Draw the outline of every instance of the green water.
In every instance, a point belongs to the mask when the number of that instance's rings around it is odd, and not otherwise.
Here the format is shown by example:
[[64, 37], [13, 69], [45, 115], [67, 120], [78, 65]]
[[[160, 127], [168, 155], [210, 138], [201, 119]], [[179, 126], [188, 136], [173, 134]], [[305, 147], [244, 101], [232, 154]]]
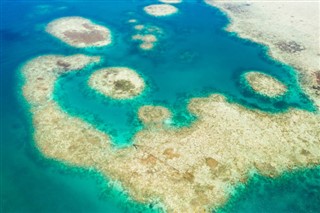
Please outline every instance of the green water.
[[[130, 143], [130, 139], [134, 133], [143, 127], [136, 117], [136, 111], [142, 104], [158, 104], [169, 107], [174, 113], [173, 125], [187, 125], [197, 118], [187, 112], [185, 107], [191, 97], [205, 96], [216, 91], [227, 96], [230, 100], [252, 108], [258, 108], [272, 113], [284, 111], [290, 106], [313, 111], [312, 104], [301, 91], [296, 81], [295, 70], [267, 58], [264, 48], [221, 31], [228, 21], [219, 11], [200, 2], [194, 3], [184, 3], [178, 6], [181, 12], [174, 16], [162, 19], [152, 18], [142, 13], [140, 9], [151, 1], [109, 1], [97, 3], [88, 2], [62, 1], [39, 2], [35, 1], [1, 1], [1, 93], [0, 99], [1, 109], [1, 212], [156, 212], [160, 210], [150, 204], [141, 204], [133, 201], [120, 189], [105, 181], [94, 171], [85, 170], [45, 159], [36, 149], [32, 138], [33, 130], [27, 105], [21, 95], [19, 66], [38, 55], [49, 54], [71, 54], [82, 53], [92, 55], [101, 55], [105, 59], [103, 64], [97, 66], [90, 70], [84, 70], [78, 73], [63, 76], [56, 85], [55, 98], [68, 113], [81, 117], [112, 136], [115, 144], [120, 145]], [[221, 212], [319, 212], [320, 206], [319, 198], [320, 190], [319, 176], [320, 168], [299, 171], [273, 181], [255, 175], [246, 187], [240, 187], [227, 205], [221, 208]], [[104, 48], [79, 50], [66, 45], [44, 32], [45, 24], [56, 18], [71, 15], [84, 16], [111, 28], [114, 38], [114, 45]], [[141, 96], [131, 101], [113, 101], [96, 93], [86, 86], [86, 80], [92, 71], [105, 66], [128, 66], [138, 71], [146, 80], [148, 88]], [[258, 70], [272, 75], [289, 86], [289, 93], [277, 100], [265, 98], [243, 89], [240, 85], [240, 75], [247, 70]], [[142, 22], [163, 28], [165, 35], [160, 38], [158, 45], [152, 52], [146, 53], [139, 50], [136, 43], [130, 41], [133, 30], [126, 20], [136, 18]], [[50, 7], [38, 7], [45, 4]]]

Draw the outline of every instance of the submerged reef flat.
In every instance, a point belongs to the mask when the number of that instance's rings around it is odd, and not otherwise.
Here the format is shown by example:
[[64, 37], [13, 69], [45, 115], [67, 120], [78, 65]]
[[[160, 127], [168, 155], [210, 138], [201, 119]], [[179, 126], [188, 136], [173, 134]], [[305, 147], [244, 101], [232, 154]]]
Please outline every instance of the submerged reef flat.
[[250, 84], [247, 86], [250, 86], [254, 91], [266, 96], [273, 97], [279, 96], [284, 94], [287, 90], [287, 87], [283, 84], [271, 76], [260, 72], [250, 71], [252, 72], [246, 72], [244, 75], [245, 80], [247, 84], [245, 85]]
[[54, 83], [57, 77], [64, 73], [68, 72], [71, 70], [78, 70], [84, 68], [88, 64], [92, 63], [96, 63], [100, 61], [100, 57], [90, 57], [83, 55], [80, 54], [66, 57], [58, 55], [52, 55], [42, 56], [34, 59], [30, 62], [25, 65], [23, 71], [24, 77], [29, 81], [23, 88], [23, 93], [27, 100], [30, 104], [38, 106], [48, 101], [48, 98], [52, 97], [52, 95], [54, 88]]
[[178, 9], [175, 7], [171, 5], [167, 4], [154, 4], [152, 5], [151, 5], [144, 7], [144, 11], [148, 14], [152, 16], [160, 17], [163, 16], [168, 16], [174, 14], [178, 12]]
[[313, 100], [320, 110], [320, 79], [319, 63], [320, 59], [319, 36], [318, 32], [320, 15], [319, 10], [320, 1], [307, 1], [305, 0], [292, 2], [280, 1], [275, 1], [271, 3], [263, 0], [252, 1], [247, 3], [241, 2], [235, 2], [216, 0], [204, 0], [209, 4], [219, 8], [227, 14], [232, 21], [226, 30], [236, 32], [240, 37], [249, 39], [268, 46], [270, 55], [276, 59], [292, 66], [299, 72], [299, 80], [303, 88]]
[[145, 86], [144, 80], [133, 70], [125, 67], [109, 67], [111, 68], [106, 68], [95, 71], [90, 77], [88, 83], [90, 87], [99, 92], [109, 97], [116, 99], [125, 99], [132, 98], [140, 94], [144, 90]]
[[136, 23], [139, 22], [135, 19], [130, 19], [129, 18], [128, 23]]
[[141, 107], [138, 112], [139, 119], [146, 125], [155, 125], [162, 124], [171, 117], [171, 113], [170, 112], [167, 108], [160, 106], [155, 106], [147, 105], [142, 107]]
[[134, 146], [119, 149], [112, 146], [111, 141], [107, 134], [99, 131], [84, 121], [65, 113], [53, 98], [53, 88], [56, 80], [65, 72], [77, 72], [86, 65], [99, 61], [99, 58], [79, 55], [65, 57], [50, 55], [36, 58], [28, 62], [21, 70], [24, 78], [23, 93], [30, 106], [34, 128], [34, 136], [37, 146], [45, 156], [78, 166], [95, 168], [109, 178], [120, 183], [134, 199], [143, 202], [161, 202], [165, 207], [167, 212], [210, 212], [216, 207], [224, 203], [230, 195], [230, 190], [240, 182], [246, 182], [248, 175], [251, 171], [256, 170], [267, 176], [275, 177], [284, 171], [301, 167], [307, 167], [320, 163], [320, 128], [320, 114], [295, 109], [279, 114], [272, 114], [248, 109], [237, 104], [227, 102], [222, 95], [212, 95], [207, 98], [192, 98], [187, 108], [198, 118], [191, 126], [182, 128], [144, 128], [136, 134], [134, 140]]
[[136, 25], [135, 24], [134, 29], [138, 30], [141, 30], [145, 28], [145, 26], [140, 24], [141, 25]]
[[81, 17], [63, 17], [65, 18], [60, 18], [53, 21], [48, 24], [46, 28], [47, 32], [63, 41], [72, 46], [80, 48], [91, 47], [98, 47], [105, 46], [111, 43], [111, 34], [110, 30], [105, 27], [93, 23], [89, 20]]
[[147, 34], [143, 35], [141, 34], [137, 34], [132, 36], [132, 40], [137, 40], [142, 42], [139, 46], [141, 49], [148, 50], [152, 49], [154, 47], [154, 43], [158, 42], [157, 41], [157, 37], [155, 35], [151, 34]]

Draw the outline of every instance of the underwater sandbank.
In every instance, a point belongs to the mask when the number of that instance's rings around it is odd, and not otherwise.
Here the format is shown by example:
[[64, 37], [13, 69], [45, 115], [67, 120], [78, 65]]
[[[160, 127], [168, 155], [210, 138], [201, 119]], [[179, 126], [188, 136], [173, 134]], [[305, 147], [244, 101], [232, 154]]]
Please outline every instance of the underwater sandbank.
[[147, 34], [143, 35], [141, 34], [137, 34], [132, 36], [132, 40], [137, 40], [142, 42], [139, 46], [140, 48], [145, 50], [149, 50], [153, 48], [155, 43], [157, 42], [157, 37], [155, 35], [151, 34]]
[[287, 87], [282, 83], [276, 79], [269, 75], [260, 72], [250, 71], [251, 72], [246, 72], [244, 75], [245, 80], [248, 86], [250, 87], [256, 92], [269, 97], [273, 98], [282, 95], [287, 91]]
[[139, 22], [135, 19], [130, 19], [129, 18], [128, 23], [136, 23]]
[[46, 28], [47, 32], [55, 37], [72, 46], [80, 48], [91, 47], [98, 47], [105, 46], [111, 43], [111, 33], [109, 29], [103, 26], [92, 23], [89, 19], [87, 19], [80, 17], [63, 17], [65, 18], [60, 18], [53, 21], [48, 24]]
[[129, 99], [134, 97], [140, 94], [144, 90], [145, 86], [144, 80], [133, 70], [129, 68], [125, 67], [112, 67], [108, 68], [104, 68], [96, 71], [90, 76], [88, 83], [90, 87], [99, 92], [109, 97], [116, 99]]
[[222, 95], [212, 95], [208, 97], [191, 99], [187, 109], [199, 118], [190, 127], [176, 128], [167, 128], [163, 126], [141, 129], [135, 136], [133, 146], [120, 149], [113, 146], [110, 137], [106, 134], [94, 128], [88, 123], [63, 111], [53, 97], [53, 89], [56, 81], [64, 72], [77, 72], [86, 66], [99, 61], [99, 57], [91, 57], [82, 55], [66, 56], [49, 55], [36, 58], [28, 62], [21, 70], [24, 78], [23, 93], [30, 106], [34, 128], [34, 138], [38, 148], [46, 157], [65, 162], [73, 165], [97, 169], [112, 180], [117, 181], [123, 186], [134, 199], [143, 202], [161, 202], [166, 208], [166, 212], [208, 212], [224, 203], [230, 195], [230, 189], [240, 182], [246, 182], [249, 174], [253, 170], [257, 170], [264, 175], [275, 177], [284, 171], [297, 168], [312, 166], [320, 163], [319, 143], [320, 129], [319, 114], [295, 109], [279, 114], [272, 114], [246, 108], [234, 103], [229, 103]]
[[145, 29], [143, 28], [146, 26], [142, 25], [136, 25], [135, 24], [134, 29], [139, 30]]

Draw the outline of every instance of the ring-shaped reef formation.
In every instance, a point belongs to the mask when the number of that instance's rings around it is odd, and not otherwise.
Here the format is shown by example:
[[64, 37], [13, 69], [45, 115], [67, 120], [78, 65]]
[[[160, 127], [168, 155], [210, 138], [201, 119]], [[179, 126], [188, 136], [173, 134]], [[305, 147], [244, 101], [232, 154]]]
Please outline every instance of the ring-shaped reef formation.
[[148, 14], [152, 16], [159, 17], [172, 15], [178, 12], [178, 9], [174, 6], [167, 4], [155, 4], [151, 5], [144, 7], [144, 11]]
[[254, 71], [250, 71], [243, 74], [244, 82], [244, 86], [248, 86], [256, 92], [262, 95], [267, 96], [272, 98], [283, 95], [287, 90], [287, 87], [282, 83], [273, 77], [269, 75], [259, 72]]
[[139, 75], [138, 73], [131, 69], [126, 67], [111, 67], [109, 68], [105, 68], [95, 71], [90, 77], [88, 83], [91, 88], [111, 98], [116, 99], [129, 99], [141, 94], [145, 87], [145, 83], [143, 79]]
[[107, 28], [103, 26], [95, 24], [88, 19], [82, 17], [78, 17], [74, 16], [75, 17], [65, 17], [57, 19], [49, 23], [46, 28], [46, 31], [50, 34], [68, 44], [71, 46], [79, 48], [94, 47], [98, 47], [105, 46], [111, 43], [112, 40], [111, 35], [111, 31]]
[[134, 199], [143, 202], [159, 202], [163, 204], [167, 212], [210, 212], [225, 202], [231, 193], [231, 189], [241, 182], [245, 183], [251, 172], [256, 170], [267, 176], [274, 177], [285, 171], [302, 167], [309, 167], [320, 163], [320, 131], [319, 112], [314, 113], [297, 109], [291, 109], [283, 113], [273, 114], [249, 109], [237, 104], [228, 102], [223, 96], [214, 94], [203, 98], [194, 98], [189, 101], [188, 110], [199, 118], [189, 127], [177, 128], [167, 128], [163, 126], [143, 129], [136, 134], [134, 140], [134, 145], [120, 149], [113, 147], [109, 135], [96, 129], [90, 124], [74, 116], [67, 114], [53, 98], [54, 84], [60, 76], [67, 72], [76, 72], [92, 63], [98, 62], [100, 58], [81, 55], [67, 56], [48, 55], [36, 58], [25, 64], [21, 69], [24, 79], [23, 94], [30, 106], [34, 128], [34, 138], [37, 146], [42, 153], [49, 158], [62, 161], [73, 165], [96, 169], [111, 179], [120, 183]]

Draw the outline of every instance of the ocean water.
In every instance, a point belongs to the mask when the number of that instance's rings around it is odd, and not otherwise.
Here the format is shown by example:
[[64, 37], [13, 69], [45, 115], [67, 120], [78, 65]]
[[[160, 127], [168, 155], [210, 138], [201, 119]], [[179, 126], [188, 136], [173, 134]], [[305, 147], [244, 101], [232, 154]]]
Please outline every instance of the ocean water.
[[[1, 1], [1, 8], [1, 112], [1, 211], [6, 212], [157, 212], [162, 210], [150, 204], [141, 204], [131, 200], [123, 191], [109, 181], [104, 181], [97, 172], [76, 168], [46, 159], [36, 149], [32, 138], [33, 130], [27, 105], [21, 95], [19, 68], [27, 61], [37, 56], [45, 54], [74, 54], [79, 53], [102, 56], [105, 62], [90, 69], [64, 75], [56, 84], [54, 98], [66, 112], [81, 118], [111, 135], [115, 146], [130, 145], [132, 136], [143, 127], [136, 117], [137, 110], [141, 105], [149, 104], [166, 106], [173, 111], [172, 125], [178, 127], [188, 125], [197, 118], [186, 110], [186, 105], [191, 97], [204, 97], [212, 93], [220, 93], [225, 95], [229, 101], [239, 103], [250, 108], [255, 108], [272, 113], [280, 113], [292, 107], [313, 111], [313, 104], [305, 95], [297, 83], [296, 72], [292, 68], [268, 58], [264, 47], [242, 39], [223, 30], [229, 20], [217, 9], [207, 6], [201, 1], [185, 1], [177, 6], [181, 12], [170, 17], [154, 18], [143, 13], [142, 8], [146, 5], [157, 1], [130, 1], [101, 1], [97, 2], [75, 1]], [[320, 167], [286, 174], [279, 178], [272, 180], [257, 175], [252, 177], [247, 185], [239, 187], [229, 202], [217, 212], [320, 212]], [[113, 45], [102, 48], [77, 49], [68, 46], [44, 32], [45, 25], [52, 20], [64, 16], [83, 16], [110, 28], [113, 34]], [[129, 101], [115, 101], [101, 95], [90, 89], [86, 84], [87, 79], [94, 70], [107, 66], [127, 66], [134, 69], [143, 76], [147, 84], [147, 88], [141, 96]], [[240, 84], [240, 77], [245, 71], [256, 70], [272, 75], [288, 86], [289, 92], [277, 99], [266, 98], [246, 90]], [[136, 43], [130, 39], [135, 32], [130, 24], [126, 22], [130, 19], [137, 19], [140, 23], [160, 27], [164, 32], [154, 50], [147, 52], [141, 51]]]

